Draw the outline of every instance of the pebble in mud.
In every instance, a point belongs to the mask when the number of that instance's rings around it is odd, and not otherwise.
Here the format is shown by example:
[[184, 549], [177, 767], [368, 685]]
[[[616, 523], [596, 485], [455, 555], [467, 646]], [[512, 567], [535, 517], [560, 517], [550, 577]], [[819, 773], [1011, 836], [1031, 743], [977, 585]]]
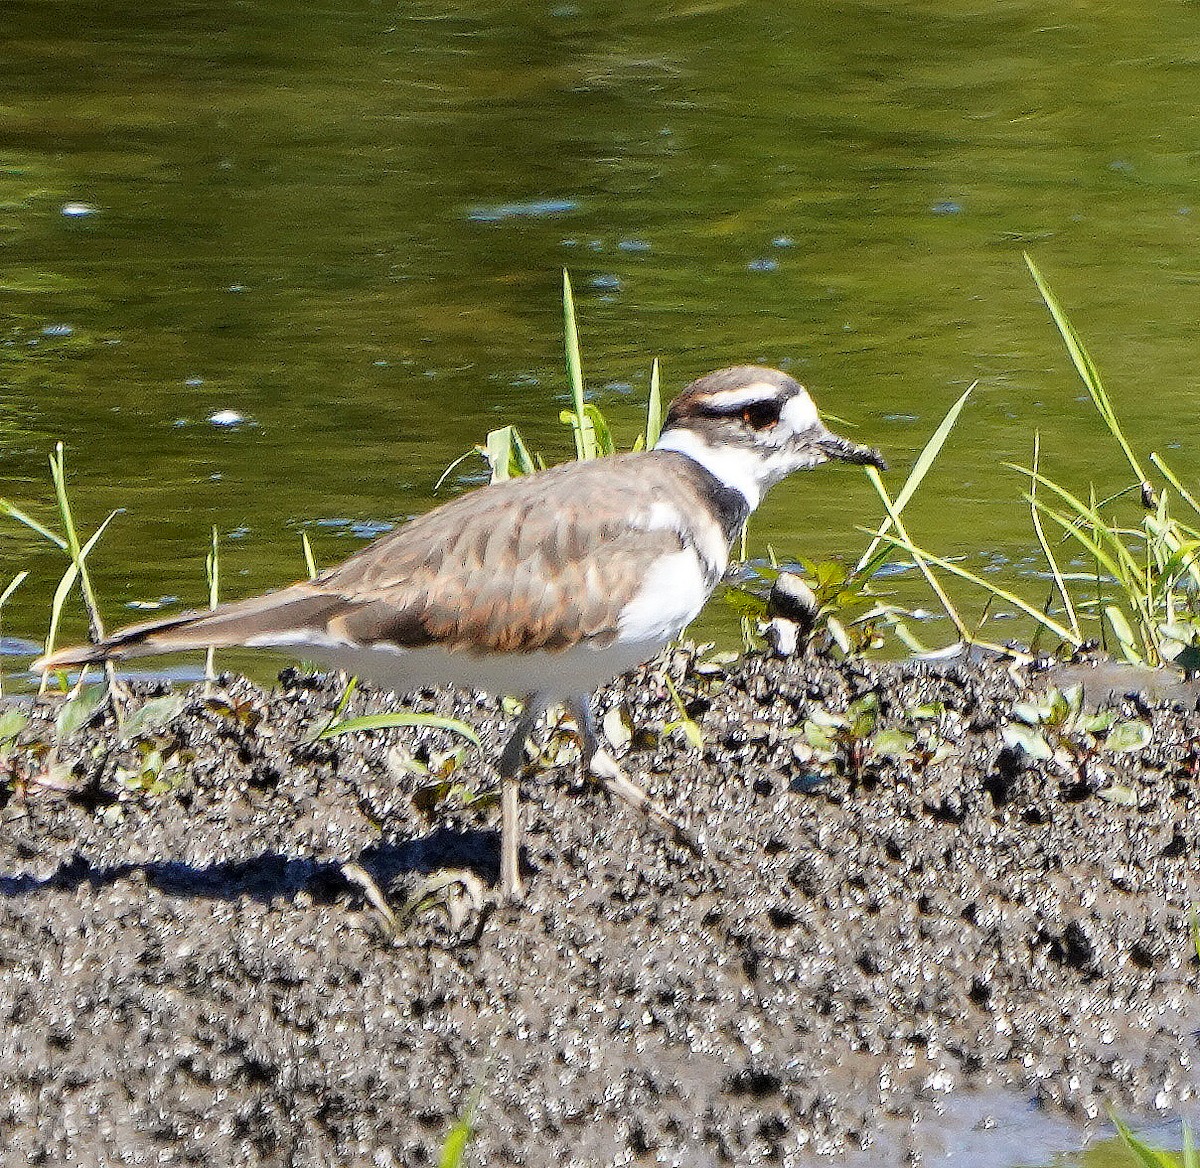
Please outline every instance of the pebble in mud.
[[[662, 728], [680, 717], [655, 663], [601, 700], [627, 703], [635, 729], [629, 772], [708, 835], [713, 855], [701, 866], [600, 792], [581, 788], [569, 751], [525, 782], [529, 900], [518, 910], [486, 905], [457, 933], [435, 895], [392, 941], [341, 865], [358, 862], [400, 901], [426, 874], [449, 867], [496, 879], [495, 754], [508, 721], [496, 703], [464, 695], [418, 694], [411, 705], [467, 719], [484, 738], [435, 794], [406, 758], [437, 767], [460, 743], [441, 731], [408, 729], [304, 743], [336, 706], [338, 686], [290, 671], [270, 694], [234, 677], [221, 680], [219, 707], [192, 689], [180, 713], [151, 736], [167, 777], [154, 791], [129, 779], [138, 751], [99, 716], [59, 748], [80, 788], [72, 798], [27, 781], [45, 765], [33, 743], [50, 740], [54, 709], [40, 705], [14, 748], [0, 831], [0, 1163], [429, 1165], [476, 1090], [481, 1094], [473, 1163], [541, 1165], [802, 1163], [893, 1140], [882, 1162], [900, 1162], [904, 1127], [970, 1090], [1012, 1087], [1049, 1110], [1087, 1118], [1111, 1104], [1130, 1113], [1187, 1110], [1196, 1090], [1197, 962], [1188, 917], [1199, 896], [1198, 715], [1182, 703], [1114, 700], [1154, 729], [1144, 752], [1100, 757], [1106, 784], [1135, 792], [1134, 802], [1116, 802], [1052, 764], [1012, 756], [999, 737], [1024, 684], [1001, 666], [839, 665], [820, 657], [742, 660], [722, 676], [685, 675], [687, 654], [672, 654], [669, 666], [706, 741], [702, 753]], [[870, 692], [878, 695], [879, 727], [913, 727], [905, 711], [941, 702], [921, 725], [949, 748], [943, 757], [864, 755], [854, 769], [807, 761], [795, 730], [818, 709], [839, 714]], [[350, 714], [393, 708], [389, 694], [356, 693]]]

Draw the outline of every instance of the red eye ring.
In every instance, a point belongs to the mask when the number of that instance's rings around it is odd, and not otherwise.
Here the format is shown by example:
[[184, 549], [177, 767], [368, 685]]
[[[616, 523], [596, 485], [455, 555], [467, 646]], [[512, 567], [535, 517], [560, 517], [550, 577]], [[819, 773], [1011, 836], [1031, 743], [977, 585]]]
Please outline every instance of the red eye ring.
[[758, 402], [744, 408], [741, 416], [743, 421], [757, 431], [771, 430], [779, 421], [779, 408], [776, 402]]

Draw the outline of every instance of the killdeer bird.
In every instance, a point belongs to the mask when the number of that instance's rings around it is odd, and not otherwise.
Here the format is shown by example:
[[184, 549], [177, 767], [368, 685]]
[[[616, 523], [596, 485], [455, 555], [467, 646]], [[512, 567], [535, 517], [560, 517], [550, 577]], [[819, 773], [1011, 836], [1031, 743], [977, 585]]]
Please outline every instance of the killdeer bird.
[[593, 690], [654, 656], [696, 617], [726, 570], [731, 543], [768, 488], [791, 473], [832, 460], [885, 467], [881, 454], [833, 434], [824, 426], [807, 391], [788, 375], [765, 367], [739, 366], [707, 374], [686, 387], [671, 404], [654, 450], [558, 466], [526, 477], [487, 486], [431, 510], [311, 580], [251, 599], [124, 628], [99, 643], [66, 649], [33, 662], [38, 671], [177, 651], [236, 646], [280, 650], [362, 677], [402, 694], [424, 686], [450, 685], [525, 698], [523, 713], [499, 760], [502, 798], [501, 885], [506, 897], [519, 899], [519, 779], [527, 739], [550, 704], [566, 704], [579, 729], [583, 766], [610, 790], [687, 838], [673, 819], [628, 779], [598, 741], [589, 701]]

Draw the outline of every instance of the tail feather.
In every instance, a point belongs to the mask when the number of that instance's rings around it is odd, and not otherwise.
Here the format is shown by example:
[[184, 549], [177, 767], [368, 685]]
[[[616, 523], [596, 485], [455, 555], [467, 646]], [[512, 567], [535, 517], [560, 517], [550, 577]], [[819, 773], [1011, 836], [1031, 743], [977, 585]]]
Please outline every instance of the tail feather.
[[43, 673], [86, 664], [213, 647], [230, 647], [249, 644], [266, 647], [278, 636], [281, 644], [301, 639], [309, 629], [316, 638], [324, 632], [331, 616], [345, 607], [345, 600], [302, 583], [275, 593], [220, 605], [214, 609], [190, 612], [123, 628], [100, 642], [65, 648], [33, 661], [31, 669]]

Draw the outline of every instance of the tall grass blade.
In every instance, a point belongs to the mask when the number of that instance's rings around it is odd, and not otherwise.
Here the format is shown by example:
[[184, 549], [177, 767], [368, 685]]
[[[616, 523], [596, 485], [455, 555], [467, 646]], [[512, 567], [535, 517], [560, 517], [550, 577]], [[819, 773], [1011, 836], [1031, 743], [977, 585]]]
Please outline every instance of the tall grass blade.
[[1024, 252], [1024, 258], [1042, 298], [1063, 340], [1073, 364], [1106, 426], [1121, 447], [1129, 464], [1140, 483], [1147, 483], [1147, 476], [1124, 435], [1092, 358], [1029, 254]]
[[[896, 497], [893, 504], [897, 513], [901, 513], [918, 488], [941, 451], [971, 393], [977, 385], [977, 381], [971, 384], [950, 408], [918, 456], [905, 482]], [[889, 515], [882, 523], [855, 568], [855, 574], [863, 571], [871, 561], [879, 547], [883, 536], [893, 525]]]
[[654, 358], [651, 369], [645, 428], [645, 449], [649, 450], [654, 448], [661, 434], [663, 415], [660, 381], [660, 366], [658, 358]]
[[[1041, 610], [1029, 604], [1018, 596], [943, 558], [915, 546], [902, 530], [900, 535], [887, 534], [882, 538], [905, 551], [917, 561], [925, 560], [941, 569], [969, 582], [1022, 611], [1063, 641], [1076, 647], [1082, 643], [1082, 639]], [[966, 630], [959, 619], [955, 623], [961, 634]]]
[[1138, 650], [1136, 639], [1126, 617], [1116, 605], [1105, 606], [1104, 614], [1117, 640], [1123, 655], [1130, 664], [1139, 665], [1145, 665], [1146, 661]]
[[1184, 1168], [1200, 1168], [1200, 1155], [1198, 1155], [1192, 1131], [1190, 1125], [1185, 1121], [1182, 1126], [1183, 1144], [1182, 1148], [1183, 1164]]
[[[0, 594], [0, 612], [2, 612], [3, 607], [28, 576], [28, 571], [20, 571]], [[3, 673], [0, 669], [0, 696], [3, 696]]]
[[586, 403], [585, 408], [586, 419], [590, 422], [595, 439], [597, 456], [604, 457], [610, 456], [616, 452], [615, 444], [605, 416], [598, 407], [591, 403]]
[[1035, 431], [1032, 464], [1031, 486], [1029, 496], [1031, 519], [1036, 536], [1049, 565], [1058, 592], [1068, 615], [1073, 633], [1077, 636], [1081, 636], [1078, 618], [1063, 576], [1056, 559], [1046, 538], [1040, 515], [1036, 496], [1040, 457], [1040, 432]]
[[[1144, 570], [1132, 556], [1121, 537], [1128, 530], [1115, 527], [1103, 518], [1096, 503], [1086, 503], [1051, 479], [1032, 469], [1005, 463], [1012, 469], [1024, 474], [1056, 495], [1071, 508], [1084, 523], [1110, 546], [1114, 555], [1105, 555], [1106, 566], [1117, 579], [1135, 581], [1138, 592], [1145, 593], [1147, 586]], [[1085, 542], [1083, 527], [1068, 520], [1065, 526], [1066, 532], [1081, 542]], [[1035, 503], [1043, 513], [1053, 517], [1058, 514], [1039, 500]], [[1089, 546], [1099, 546], [1098, 540], [1091, 540]]]
[[318, 739], [326, 739], [347, 733], [399, 727], [426, 727], [446, 730], [462, 736], [476, 746], [480, 746], [481, 742], [474, 730], [467, 724], [457, 719], [431, 714], [402, 711], [362, 716], [335, 722], [320, 732]]
[[1172, 470], [1157, 453], [1152, 452], [1149, 457], [1151, 461], [1193, 510], [1200, 514], [1200, 502], [1186, 489]]
[[84, 546], [79, 549], [78, 556], [72, 559], [59, 583], [52, 601], [50, 626], [47, 638], [45, 651], [48, 655], [53, 651], [64, 605], [66, 600], [80, 573], [86, 558], [118, 511], [110, 514]]
[[19, 572], [7, 586], [0, 595], [0, 609], [4, 608], [3, 607], [28, 576], [29, 572], [24, 570]]
[[1110, 1114], [1110, 1118], [1122, 1142], [1138, 1164], [1144, 1168], [1179, 1168], [1178, 1162], [1174, 1156], [1169, 1153], [1152, 1148], [1134, 1134], [1130, 1128], [1114, 1115]]
[[[206, 574], [209, 590], [209, 608], [214, 609], [218, 606], [220, 575], [218, 529], [214, 524], [211, 534], [211, 547], [206, 559]], [[210, 645], [206, 651], [205, 670], [206, 693], [215, 679], [215, 647]]]
[[312, 547], [307, 531], [301, 530], [301, 539], [306, 568], [307, 575], [310, 580], [315, 580], [319, 573]]
[[971, 643], [973, 639], [954, 606], [925, 561], [925, 554], [915, 546], [908, 534], [895, 503], [891, 499], [877, 468], [868, 465], [866, 472], [883, 504], [888, 517], [901, 538], [897, 539], [881, 528], [877, 535], [878, 539], [905, 547], [937, 596], [954, 625], [964, 643]]
[[564, 340], [573, 407], [572, 425], [574, 433], [577, 460], [589, 460], [597, 457], [595, 433], [590, 425], [584, 407], [584, 392], [581, 357], [572, 287], [568, 271], [563, 269]]
[[[103, 640], [104, 630], [91, 580], [84, 561], [86, 552], [82, 552], [67, 493], [64, 444], [59, 441], [49, 459], [52, 479], [66, 538], [67, 550], [76, 568], [93, 641]], [[88, 543], [88, 551], [117, 512], [113, 511]]]
[[19, 522], [64, 551], [68, 550], [67, 540], [49, 529], [6, 500], [0, 498], [0, 514], [13, 519]]

